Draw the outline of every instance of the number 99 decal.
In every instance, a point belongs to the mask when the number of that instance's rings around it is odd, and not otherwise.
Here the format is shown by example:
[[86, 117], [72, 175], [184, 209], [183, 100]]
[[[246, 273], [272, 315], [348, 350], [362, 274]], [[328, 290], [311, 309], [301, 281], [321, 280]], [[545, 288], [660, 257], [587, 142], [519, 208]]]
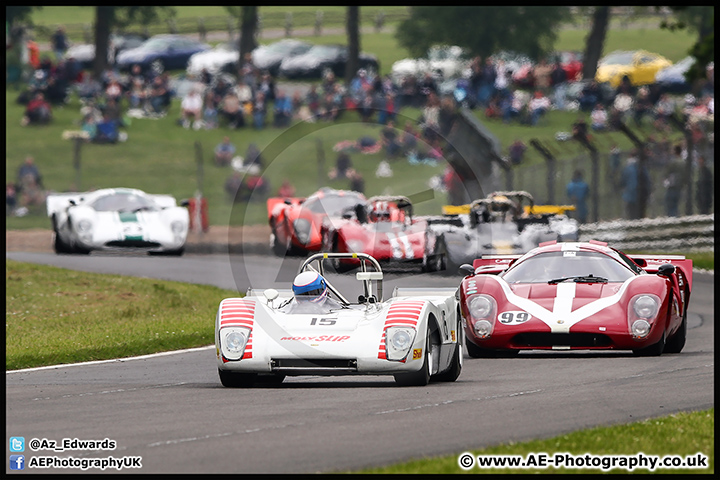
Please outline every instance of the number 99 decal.
[[529, 320], [532, 316], [528, 313], [523, 311], [510, 311], [501, 313], [498, 317], [498, 321], [503, 324], [510, 325], [523, 323]]

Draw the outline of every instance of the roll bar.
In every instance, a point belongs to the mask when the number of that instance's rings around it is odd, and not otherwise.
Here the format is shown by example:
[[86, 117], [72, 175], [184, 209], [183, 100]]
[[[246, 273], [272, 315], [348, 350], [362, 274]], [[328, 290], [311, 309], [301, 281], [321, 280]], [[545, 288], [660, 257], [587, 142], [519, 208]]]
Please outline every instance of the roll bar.
[[[382, 272], [380, 265], [376, 259], [369, 255], [364, 253], [318, 253], [310, 256], [301, 264], [299, 271], [314, 270], [324, 277], [324, 269], [323, 260], [332, 259], [356, 259], [360, 261], [360, 266], [361, 272], [367, 272], [367, 263], [371, 264], [375, 272]], [[339, 298], [341, 302], [347, 305], [351, 303], [333, 286], [326, 280], [328, 289]], [[370, 280], [363, 280], [364, 292], [366, 297], [370, 296], [372, 291]], [[382, 284], [382, 280], [376, 280], [378, 301], [382, 301], [383, 289]], [[318, 269], [313, 268], [311, 264], [317, 260]]]

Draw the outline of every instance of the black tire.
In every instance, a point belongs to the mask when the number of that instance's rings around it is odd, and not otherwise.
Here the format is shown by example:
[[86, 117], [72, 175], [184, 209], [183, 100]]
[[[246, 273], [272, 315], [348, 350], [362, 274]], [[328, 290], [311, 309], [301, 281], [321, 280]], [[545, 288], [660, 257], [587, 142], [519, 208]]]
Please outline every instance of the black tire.
[[163, 251], [159, 251], [155, 252], [155, 251], [148, 252], [149, 255], [156, 256], [182, 256], [184, 252], [184, 246], [183, 248], [172, 250]]
[[218, 369], [219, 378], [224, 387], [233, 388], [251, 388], [256, 382], [257, 378], [257, 374], [241, 373], [222, 370]]
[[458, 323], [456, 333], [457, 344], [456, 343], [450, 366], [446, 371], [435, 376], [433, 379], [440, 382], [454, 382], [459, 376], [462, 370], [463, 360], [464, 331], [462, 327], [462, 323], [458, 315]]
[[415, 372], [394, 374], [395, 383], [399, 386], [426, 386], [430, 381], [431, 374], [430, 370], [431, 362], [431, 357], [430, 328], [428, 327], [426, 336], [425, 351], [423, 357], [423, 363], [422, 368]]
[[654, 344], [644, 348], [638, 349], [634, 349], [633, 352], [636, 356], [659, 356], [664, 352], [666, 342], [665, 337], [664, 331], [660, 340]]
[[279, 385], [283, 382], [287, 375], [277, 374], [267, 374], [269, 375], [262, 374], [258, 374], [255, 383], [261, 385]]
[[270, 237], [271, 249], [274, 254], [279, 257], [283, 257], [289, 254], [289, 248], [287, 244], [281, 244], [279, 241], [277, 236], [273, 230]]
[[676, 354], [681, 352], [686, 342], [687, 328], [687, 308], [683, 314], [683, 318], [679, 328], [676, 332], [666, 343], [663, 352], [664, 353]]
[[54, 236], [54, 244], [53, 244], [56, 254], [68, 254], [73, 253], [73, 249], [67, 244], [63, 241], [57, 231], [55, 231]]

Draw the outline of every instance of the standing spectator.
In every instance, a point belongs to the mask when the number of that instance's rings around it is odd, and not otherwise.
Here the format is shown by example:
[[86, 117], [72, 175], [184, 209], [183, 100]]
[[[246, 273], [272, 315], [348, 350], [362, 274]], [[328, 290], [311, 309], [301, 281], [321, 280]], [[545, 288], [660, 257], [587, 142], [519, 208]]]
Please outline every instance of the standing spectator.
[[698, 158], [698, 179], [696, 189], [696, 200], [699, 213], [704, 215], [710, 213], [713, 202], [713, 174], [709, 167], [708, 167], [704, 156], [700, 155]]
[[425, 106], [422, 111], [422, 114], [419, 120], [421, 127], [423, 136], [428, 142], [432, 143], [437, 136], [439, 131], [439, 124], [440, 102], [439, 98], [434, 93], [430, 93], [427, 99]]
[[521, 164], [527, 147], [520, 139], [516, 139], [509, 147], [509, 154], [512, 165], [517, 165]]
[[317, 86], [314, 84], [312, 84], [306, 96], [306, 103], [308, 106], [310, 113], [313, 117], [318, 117], [320, 114], [320, 96], [317, 90]]
[[206, 99], [204, 105], [202, 119], [202, 124], [205, 129], [213, 129], [218, 127], [218, 109], [216, 104], [215, 97], [211, 91], [206, 94]]
[[668, 127], [668, 120], [675, 110], [675, 102], [667, 93], [663, 93], [655, 105], [655, 125], [657, 129], [665, 131]]
[[494, 87], [497, 74], [495, 66], [489, 56], [485, 62], [480, 75], [478, 96], [477, 100], [478, 104], [485, 108], [489, 105], [490, 100], [494, 93]]
[[651, 113], [653, 106], [652, 102], [650, 100], [649, 91], [648, 87], [644, 86], [639, 89], [633, 105], [633, 115], [635, 123], [638, 127], [641, 127], [643, 118], [647, 115]]
[[63, 26], [59, 26], [51, 37], [51, 42], [53, 51], [55, 54], [56, 60], [59, 61], [63, 58], [68, 48], [68, 40]]
[[386, 92], [384, 96], [383, 104], [381, 107], [378, 117], [378, 123], [383, 124], [383, 125], [390, 122], [394, 122], [396, 117], [396, 108], [394, 94], [391, 92]]
[[553, 65], [550, 77], [551, 84], [553, 88], [553, 103], [557, 110], [565, 110], [565, 99], [567, 88], [567, 84], [568, 80], [572, 81], [572, 79], [568, 79], [565, 71], [558, 60], [556, 60]]
[[352, 162], [350, 156], [344, 152], [340, 152], [337, 157], [336, 162], [336, 166], [330, 171], [328, 175], [330, 179], [338, 179], [349, 178], [349, 175], [352, 171]]
[[619, 172], [620, 168], [621, 160], [621, 152], [617, 144], [613, 143], [611, 148], [608, 159], [609, 169], [609, 175], [614, 185], [618, 184], [617, 183], [617, 176]]
[[259, 91], [256, 94], [252, 110], [253, 122], [255, 129], [263, 129], [265, 125], [267, 107], [264, 93]]
[[349, 189], [363, 194], [365, 193], [365, 183], [364, 179], [360, 173], [353, 169], [350, 173], [349, 177], [350, 181]]
[[275, 83], [273, 79], [268, 72], [264, 72], [262, 76], [258, 82], [255, 90], [257, 96], [257, 93], [263, 93], [265, 101], [270, 103], [274, 102], [276, 96]]
[[631, 155], [626, 161], [626, 165], [622, 173], [619, 187], [623, 189], [622, 198], [625, 204], [625, 213], [627, 219], [640, 219], [639, 196], [639, 182], [644, 181], [647, 187], [646, 192], [651, 192], [650, 178], [646, 168], [642, 173], [639, 170], [639, 163], [637, 157], [637, 152], [633, 151]]
[[608, 115], [602, 104], [598, 103], [593, 110], [590, 115], [591, 121], [591, 128], [595, 131], [603, 131], [607, 130], [608, 126]]
[[181, 116], [182, 126], [187, 129], [191, 127], [192, 123], [200, 120], [202, 115], [203, 101], [197, 89], [193, 88], [188, 93], [183, 99], [181, 103]]
[[550, 109], [551, 105], [549, 98], [542, 93], [541, 90], [536, 91], [533, 99], [529, 102], [528, 107], [529, 112], [530, 116], [530, 124], [534, 126], [538, 123], [539, 119]]
[[387, 124], [381, 131], [381, 142], [388, 158], [395, 158], [401, 153], [401, 147], [398, 141], [398, 135], [393, 121], [391, 120], [387, 122]]
[[673, 154], [665, 170], [663, 181], [663, 185], [665, 189], [665, 196], [664, 201], [667, 216], [674, 217], [678, 217], [679, 204], [682, 192], [685, 182], [685, 168], [682, 156], [682, 147], [678, 143], [674, 148]]
[[581, 170], [577, 169], [574, 173], [572, 179], [566, 186], [566, 192], [568, 197], [575, 207], [575, 216], [579, 223], [586, 223], [588, 211], [587, 203], [587, 199], [589, 195], [589, 186], [583, 178], [583, 174]]
[[542, 92], [543, 94], [547, 94], [549, 92], [551, 84], [551, 76], [553, 71], [553, 67], [546, 62], [548, 61], [544, 58], [538, 63], [533, 70], [533, 75], [535, 84], [535, 88]]
[[236, 152], [236, 148], [234, 144], [232, 144], [229, 137], [225, 136], [222, 142], [217, 145], [214, 150], [214, 161], [217, 166], [226, 166], [230, 164]]
[[620, 120], [623, 124], [627, 121], [627, 117], [629, 116], [633, 109], [633, 99], [629, 92], [628, 87], [621, 87], [619, 93], [615, 97], [613, 104], [613, 108], [618, 112], [620, 116]]
[[293, 114], [292, 107], [292, 102], [282, 89], [279, 89], [273, 107], [273, 125], [276, 127], [288, 127]]
[[494, 85], [495, 91], [497, 98], [502, 98], [508, 94], [509, 94], [509, 90], [510, 82], [508, 68], [503, 60], [498, 60], [496, 67], [496, 76]]

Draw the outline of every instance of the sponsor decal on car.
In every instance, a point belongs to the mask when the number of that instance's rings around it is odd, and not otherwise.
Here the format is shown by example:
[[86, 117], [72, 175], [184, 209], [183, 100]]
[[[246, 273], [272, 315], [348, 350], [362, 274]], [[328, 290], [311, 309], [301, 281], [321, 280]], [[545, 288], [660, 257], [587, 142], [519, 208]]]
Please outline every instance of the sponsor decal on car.
[[279, 341], [306, 341], [329, 342], [342, 342], [347, 340], [352, 337], [347, 335], [341, 336], [323, 335], [321, 336], [291, 336], [281, 337]]
[[421, 359], [422, 357], [422, 348], [417, 348], [419, 349], [413, 349], [413, 360]]

